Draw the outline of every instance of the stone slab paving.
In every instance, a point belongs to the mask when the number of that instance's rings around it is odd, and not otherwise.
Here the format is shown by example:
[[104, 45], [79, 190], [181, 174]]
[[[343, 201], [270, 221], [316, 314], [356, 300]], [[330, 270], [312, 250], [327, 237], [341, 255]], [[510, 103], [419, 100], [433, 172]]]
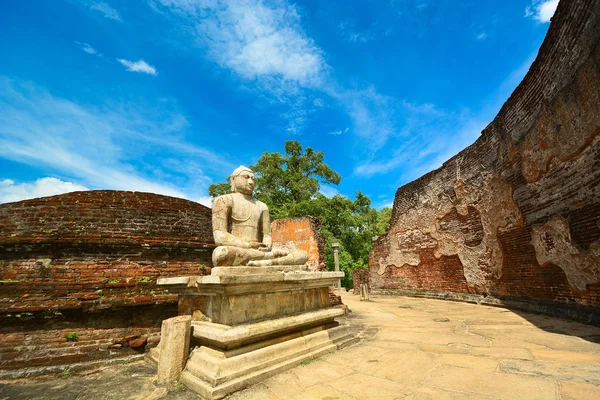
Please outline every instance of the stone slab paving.
[[353, 311], [349, 314], [348, 323], [360, 330], [363, 342], [283, 373], [260, 384], [231, 395], [228, 400], [259, 399], [411, 399], [557, 399], [591, 399], [600, 400], [600, 328], [560, 319], [480, 305], [403, 297], [372, 296], [370, 302], [360, 302], [358, 297], [348, 293], [342, 295], [344, 303]]
[[[362, 339], [360, 343], [311, 361], [229, 396], [228, 400], [339, 399], [404, 399], [409, 400], [436, 399], [542, 399], [571, 400], [600, 399], [600, 328], [554, 318], [486, 306], [436, 300], [401, 297], [372, 296], [370, 302], [360, 302], [358, 296], [347, 293], [341, 296], [352, 311], [345, 321], [356, 330]], [[0, 400], [11, 399], [197, 399], [195, 395], [182, 387], [169, 393], [155, 385], [153, 369], [142, 363], [138, 362], [67, 375], [14, 381], [0, 381]]]

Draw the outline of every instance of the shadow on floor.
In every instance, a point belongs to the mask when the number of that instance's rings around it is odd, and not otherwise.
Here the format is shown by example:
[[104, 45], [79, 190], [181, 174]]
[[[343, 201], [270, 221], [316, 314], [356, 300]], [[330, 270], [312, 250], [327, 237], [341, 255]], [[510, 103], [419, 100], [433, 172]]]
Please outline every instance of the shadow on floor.
[[564, 318], [537, 313], [534, 313], [517, 308], [509, 307], [505, 311], [514, 313], [520, 316], [544, 331], [557, 334], [580, 337], [580, 338], [593, 343], [600, 343], [600, 329], [596, 326], [582, 323]]

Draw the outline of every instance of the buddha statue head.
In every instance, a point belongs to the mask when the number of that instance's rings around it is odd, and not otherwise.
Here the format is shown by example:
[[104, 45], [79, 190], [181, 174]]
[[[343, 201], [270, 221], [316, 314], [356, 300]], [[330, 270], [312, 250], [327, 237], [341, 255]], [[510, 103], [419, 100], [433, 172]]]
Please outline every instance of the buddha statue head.
[[241, 193], [245, 195], [252, 195], [254, 189], [255, 183], [254, 172], [248, 168], [244, 166], [240, 166], [232, 172], [231, 176], [230, 174], [231, 188], [233, 193]]

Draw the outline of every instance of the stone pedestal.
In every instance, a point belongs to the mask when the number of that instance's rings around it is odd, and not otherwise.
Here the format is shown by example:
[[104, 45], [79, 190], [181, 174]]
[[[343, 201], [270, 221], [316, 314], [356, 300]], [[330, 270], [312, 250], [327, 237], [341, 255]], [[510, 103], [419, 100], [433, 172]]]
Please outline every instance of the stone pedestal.
[[[169, 278], [157, 281], [162, 285], [170, 285], [170, 291], [178, 291], [180, 313], [192, 315], [192, 352], [179, 380], [205, 399], [219, 399], [227, 395], [299, 364], [304, 361], [335, 350], [356, 340], [347, 327], [339, 325], [335, 318], [342, 316], [343, 310], [329, 307], [329, 287], [335, 284], [344, 272], [309, 272], [305, 266], [274, 266], [270, 267], [214, 267], [210, 276]], [[161, 346], [151, 351], [150, 359], [156, 361], [160, 356]]]

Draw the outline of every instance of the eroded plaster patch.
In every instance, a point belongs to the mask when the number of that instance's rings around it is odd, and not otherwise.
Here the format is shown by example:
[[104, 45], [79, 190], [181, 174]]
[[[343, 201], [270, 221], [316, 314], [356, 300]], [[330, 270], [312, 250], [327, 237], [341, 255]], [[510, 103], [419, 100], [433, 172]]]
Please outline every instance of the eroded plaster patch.
[[555, 216], [544, 225], [534, 226], [532, 230], [532, 245], [534, 246], [537, 260], [539, 264], [543, 266], [550, 263], [557, 265], [565, 272], [568, 281], [571, 286], [578, 290], [587, 290], [587, 285], [600, 281], [600, 240], [593, 242], [588, 251], [581, 251], [574, 245], [570, 234], [568, 221], [560, 216]]
[[428, 234], [423, 233], [420, 229], [410, 229], [409, 230], [398, 232], [394, 234], [395, 244], [393, 240], [394, 247], [394, 251], [391, 251], [386, 260], [380, 258], [378, 274], [381, 275], [385, 272], [386, 266], [392, 264], [398, 266], [403, 266], [407, 265], [412, 266], [418, 266], [420, 262], [420, 258], [415, 249], [434, 248], [438, 243]]
[[[433, 248], [435, 258], [457, 255], [462, 263], [465, 277], [469, 285], [483, 289], [489, 285], [489, 278], [501, 278], [503, 256], [497, 232], [523, 225], [523, 220], [520, 211], [514, 202], [512, 186], [496, 176], [489, 175], [483, 178], [483, 184], [476, 186], [468, 185], [458, 177], [454, 186], [455, 198], [454, 202], [449, 196], [436, 197], [426, 195], [427, 199], [420, 208], [411, 210], [401, 216], [390, 233], [394, 239], [387, 257], [379, 260], [378, 274], [382, 275], [387, 267], [392, 265], [402, 267], [407, 265], [416, 266], [420, 265], [419, 250], [426, 248]], [[472, 239], [472, 232], [460, 223], [452, 225], [448, 223], [448, 216], [451, 212], [464, 221], [479, 217], [482, 225], [471, 223], [483, 232], [482, 238], [478, 245]]]

